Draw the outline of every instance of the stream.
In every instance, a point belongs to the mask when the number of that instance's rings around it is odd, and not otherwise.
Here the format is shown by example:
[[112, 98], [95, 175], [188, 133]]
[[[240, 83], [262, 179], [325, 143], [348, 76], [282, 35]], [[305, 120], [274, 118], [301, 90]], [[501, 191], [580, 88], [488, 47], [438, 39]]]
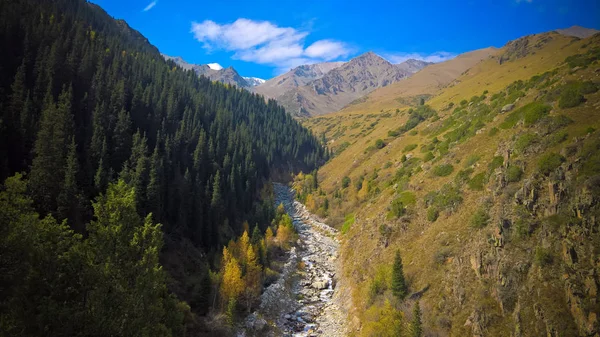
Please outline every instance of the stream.
[[260, 335], [261, 324], [256, 328], [256, 322], [266, 319], [274, 324], [279, 331], [276, 335], [272, 330], [265, 335], [302, 336], [345, 336], [345, 315], [341, 308], [343, 300], [336, 288], [336, 279], [339, 244], [336, 238], [338, 231], [323, 223], [308, 211], [304, 205], [294, 199], [294, 192], [287, 186], [280, 184], [274, 184], [274, 189], [276, 205], [283, 204], [287, 213], [292, 217], [294, 225], [299, 237], [296, 247], [291, 249], [279, 280], [267, 287], [261, 296], [261, 305], [257, 311], [246, 318], [247, 331]]

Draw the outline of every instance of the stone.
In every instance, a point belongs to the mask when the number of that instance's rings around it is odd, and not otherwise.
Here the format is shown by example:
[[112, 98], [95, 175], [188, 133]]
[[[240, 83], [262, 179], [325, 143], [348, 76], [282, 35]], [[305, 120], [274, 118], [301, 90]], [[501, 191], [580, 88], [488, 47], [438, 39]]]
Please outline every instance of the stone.
[[515, 105], [513, 104], [506, 104], [508, 105], [503, 106], [500, 111], [502, 113], [509, 112], [509, 111], [513, 110]]

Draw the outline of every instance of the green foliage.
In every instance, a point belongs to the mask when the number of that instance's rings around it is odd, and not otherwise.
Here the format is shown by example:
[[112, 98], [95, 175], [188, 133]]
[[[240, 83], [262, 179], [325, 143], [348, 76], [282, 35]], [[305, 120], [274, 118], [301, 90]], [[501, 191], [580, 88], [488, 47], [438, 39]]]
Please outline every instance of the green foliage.
[[538, 168], [541, 173], [545, 175], [548, 175], [561, 165], [566, 159], [562, 156], [558, 154], [552, 152], [544, 155], [538, 160]]
[[504, 158], [501, 156], [497, 156], [493, 157], [491, 162], [488, 165], [488, 170], [491, 172], [493, 172], [498, 168], [502, 166], [504, 162]]
[[427, 210], [427, 220], [431, 222], [435, 222], [439, 216], [439, 212], [437, 208], [433, 207], [429, 207]]
[[411, 323], [410, 336], [413, 337], [423, 337], [422, 316], [419, 301], [417, 300], [414, 305], [413, 312], [413, 318]]
[[521, 180], [523, 173], [523, 171], [517, 166], [509, 166], [506, 172], [506, 178], [508, 182], [517, 182]]
[[423, 162], [427, 162], [435, 158], [435, 157], [431, 151], [429, 151], [424, 155]]
[[471, 218], [471, 227], [478, 229], [484, 228], [488, 224], [489, 220], [489, 215], [486, 209], [482, 208], [479, 208], [473, 215]]
[[485, 172], [481, 172], [473, 177], [468, 183], [468, 185], [471, 190], [482, 191], [484, 188], [485, 184], [487, 184], [488, 180], [488, 176]]
[[405, 146], [402, 151], [405, 152], [409, 152], [413, 150], [417, 147], [417, 144], [410, 144], [406, 146]]
[[405, 214], [405, 207], [401, 199], [397, 198], [392, 201], [392, 202], [390, 206], [390, 210], [387, 216], [389, 220], [390, 219], [393, 218], [397, 218]]
[[435, 264], [440, 265], [441, 265], [445, 264], [448, 259], [448, 258], [452, 256], [452, 251], [447, 247], [440, 247], [436, 252], [433, 259]]
[[488, 133], [488, 136], [492, 137], [496, 135], [498, 133], [499, 129], [495, 127], [493, 127], [493, 129], [492, 127]]
[[550, 106], [537, 101], [535, 101], [525, 105], [509, 114], [505, 119], [499, 126], [503, 129], [508, 129], [514, 127], [517, 123], [523, 119], [525, 119], [525, 125], [532, 125], [548, 114], [551, 109]]
[[541, 267], [545, 267], [550, 265], [553, 263], [554, 259], [552, 253], [549, 249], [541, 247], [542, 246], [537, 246], [535, 250], [534, 261], [537, 265]]
[[345, 216], [345, 220], [342, 226], [341, 230], [342, 234], [346, 234], [350, 229], [352, 225], [353, 225], [355, 221], [355, 217], [354, 213], [351, 213]]
[[452, 173], [454, 169], [452, 165], [450, 164], [442, 164], [433, 167], [432, 171], [435, 176], [442, 177], [450, 175]]
[[386, 146], [386, 145], [382, 139], [377, 139], [375, 143], [375, 147], [378, 149], [381, 149]]
[[463, 99], [462, 101], [461, 99], [460, 105], [462, 106], [466, 106], [468, 103], [469, 102], [465, 99]]
[[389, 285], [391, 277], [390, 273], [390, 269], [383, 266], [379, 266], [376, 270], [373, 278], [369, 284], [369, 303], [373, 302], [376, 296], [383, 294], [388, 288], [388, 283]]
[[515, 143], [514, 147], [517, 153], [525, 153], [528, 147], [540, 141], [539, 136], [536, 135], [538, 134], [532, 133], [525, 133], [519, 137]]
[[347, 176], [344, 176], [342, 179], [342, 188], [348, 188], [346, 187], [350, 186], [351, 182], [351, 178]]
[[469, 167], [469, 168], [460, 171], [456, 174], [455, 179], [455, 183], [459, 186], [461, 186], [469, 182], [471, 174], [475, 171], [473, 169]]
[[444, 210], [453, 211], [463, 202], [462, 193], [459, 188], [449, 183], [443, 186], [439, 191], [433, 191], [428, 193], [425, 197], [425, 202], [427, 207], [433, 207], [438, 210]]
[[581, 68], [586, 68], [595, 61], [600, 59], [600, 48], [594, 47], [596, 48], [591, 48], [584, 54], [579, 54], [570, 56], [565, 59], [565, 61], [571, 69], [578, 67]]
[[405, 299], [408, 294], [408, 289], [405, 278], [403, 270], [403, 266], [402, 261], [399, 250], [397, 250], [396, 253], [393, 265], [392, 273], [392, 277], [391, 288], [393, 295], [397, 297], [401, 301]]
[[560, 108], [570, 108], [575, 107], [579, 105], [585, 101], [584, 97], [577, 88], [573, 86], [570, 86], [564, 89], [563, 89], [560, 95], [558, 104]]

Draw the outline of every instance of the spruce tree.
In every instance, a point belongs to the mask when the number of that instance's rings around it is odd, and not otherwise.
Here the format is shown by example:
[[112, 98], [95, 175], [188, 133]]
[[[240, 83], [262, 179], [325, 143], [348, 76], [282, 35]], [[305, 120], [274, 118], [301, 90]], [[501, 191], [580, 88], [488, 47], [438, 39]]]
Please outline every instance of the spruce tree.
[[394, 297], [395, 296], [401, 301], [405, 299], [408, 293], [408, 291], [404, 274], [402, 261], [399, 250], [397, 249], [393, 266], [392, 277], [392, 284], [391, 286]]
[[419, 301], [416, 301], [416, 302], [413, 309], [413, 319], [411, 325], [411, 336], [414, 337], [422, 337], [423, 335], [423, 331], [421, 317], [422, 316]]

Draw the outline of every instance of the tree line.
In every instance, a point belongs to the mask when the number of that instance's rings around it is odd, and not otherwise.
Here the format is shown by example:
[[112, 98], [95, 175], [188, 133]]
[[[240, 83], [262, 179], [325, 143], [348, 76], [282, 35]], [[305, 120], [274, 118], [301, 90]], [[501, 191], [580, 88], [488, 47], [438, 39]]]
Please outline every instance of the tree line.
[[[166, 284], [183, 282], [163, 276], [158, 258], [184, 241], [189, 242], [203, 254], [203, 266], [190, 266], [186, 273], [201, 279], [207, 278], [209, 269], [218, 265], [210, 262], [228, 240], [243, 233], [244, 220], [257, 225], [263, 233], [275, 215], [271, 199], [258, 202], [272, 171], [312, 171], [326, 160], [327, 153], [316, 138], [273, 101], [232, 86], [212, 82], [163, 59], [156, 48], [123, 21], [114, 20], [98, 6], [82, 0], [19, 0], [0, 2], [0, 118], [0, 181], [5, 181], [2, 191], [6, 208], [0, 220], [3, 235], [0, 239], [1, 271], [11, 271], [2, 282], [0, 331], [27, 334], [24, 326], [40, 328], [29, 331], [31, 335], [74, 335], [73, 331], [46, 330], [46, 324], [56, 324], [71, 316], [71, 312], [59, 313], [65, 302], [89, 309], [87, 320], [100, 317], [98, 307], [109, 303], [92, 304], [91, 294], [104, 280], [112, 297], [116, 291], [132, 290], [142, 280], [128, 274], [136, 270], [126, 260], [145, 259], [155, 290]], [[37, 292], [31, 282], [59, 273], [59, 288], [40, 289], [37, 297], [27, 291]], [[31, 308], [17, 313], [12, 304], [21, 298], [33, 306], [42, 301], [48, 306], [45, 314]], [[78, 300], [71, 302], [44, 301], [62, 286]], [[148, 306], [168, 311], [164, 305], [148, 298], [148, 302], [121, 306], [125, 313]], [[21, 270], [19, 256], [25, 260], [36, 256], [55, 260], [53, 270], [46, 270], [40, 261], [30, 261]], [[96, 277], [102, 263], [109, 269], [115, 262], [115, 276]], [[15, 257], [12, 244], [20, 246], [24, 254]], [[202, 299], [209, 295], [206, 287], [197, 296]], [[115, 328], [115, 335], [129, 335], [126, 331]], [[163, 300], [167, 301], [170, 295], [157, 290]], [[25, 318], [36, 321], [38, 325], [20, 321]], [[129, 275], [119, 282], [121, 271]], [[156, 321], [166, 324], [166, 316]], [[164, 248], [162, 234], [168, 239]], [[105, 325], [95, 322], [99, 330]]]

